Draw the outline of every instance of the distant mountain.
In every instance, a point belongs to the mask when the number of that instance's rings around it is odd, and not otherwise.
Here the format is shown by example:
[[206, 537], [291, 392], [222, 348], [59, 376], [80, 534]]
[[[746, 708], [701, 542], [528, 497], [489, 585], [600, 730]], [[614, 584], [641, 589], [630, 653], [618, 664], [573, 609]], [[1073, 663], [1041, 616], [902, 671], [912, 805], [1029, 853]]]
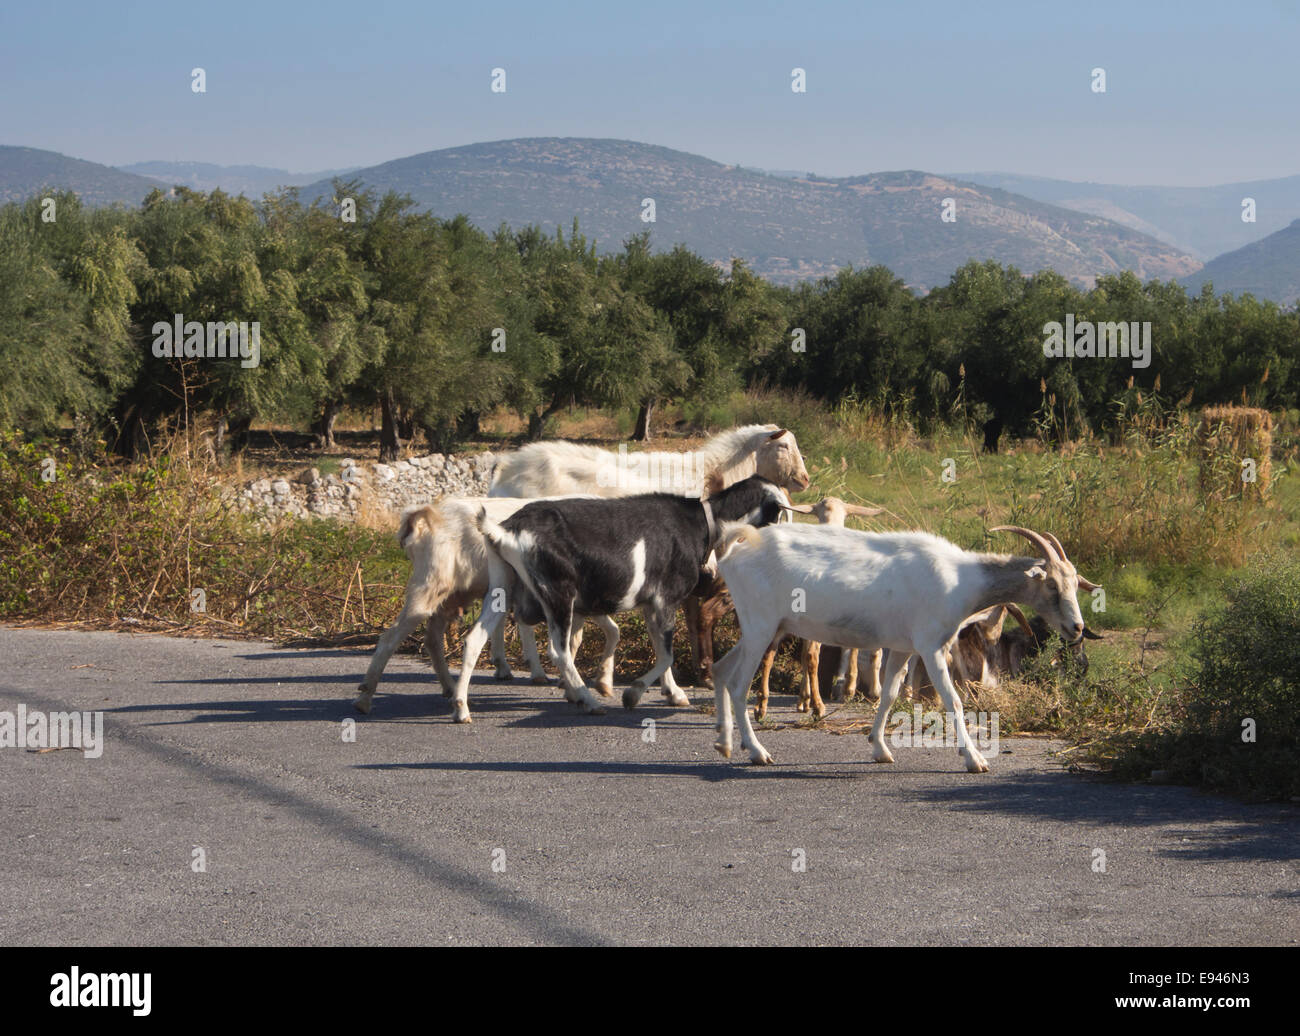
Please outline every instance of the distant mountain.
[[[442, 217], [464, 212], [483, 229], [532, 224], [568, 228], [576, 214], [583, 232], [603, 249], [616, 250], [633, 234], [649, 229], [656, 249], [682, 243], [711, 260], [724, 263], [734, 256], [746, 258], [757, 272], [782, 282], [829, 274], [846, 265], [885, 264], [918, 291], [946, 282], [954, 270], [972, 258], [1014, 264], [1026, 273], [1052, 267], [1078, 284], [1090, 285], [1097, 275], [1131, 268], [1143, 277], [1176, 278], [1195, 272], [1200, 262], [1184, 252], [1116, 222], [915, 170], [836, 179], [768, 175], [667, 148], [620, 140], [573, 138], [529, 138], [471, 145], [424, 153], [355, 171], [352, 175], [376, 190], [404, 192]], [[956, 222], [941, 222], [941, 206], [946, 197], [956, 202]], [[330, 186], [325, 181], [302, 188], [304, 200], [326, 194]], [[645, 198], [655, 201], [655, 223], [642, 222]]]
[[1197, 293], [1204, 282], [1211, 281], [1216, 293], [1231, 292], [1236, 296], [1246, 292], [1287, 305], [1300, 301], [1300, 218], [1287, 227], [1253, 244], [1217, 257], [1192, 276], [1183, 279], [1190, 290]]
[[282, 186], [300, 186], [350, 173], [356, 169], [326, 170], [308, 173], [291, 173], [285, 170], [251, 165], [239, 165], [225, 166], [211, 163], [191, 162], [145, 161], [120, 167], [123, 171], [149, 177], [168, 185], [183, 185], [196, 190], [207, 192], [219, 188], [229, 194], [242, 194], [255, 199]]
[[[1300, 175], [1277, 179], [1237, 183], [1201, 188], [1108, 185], [1060, 180], [1003, 173], [960, 173], [951, 175], [979, 184], [1004, 189], [1027, 197], [1115, 220], [1188, 252], [1203, 260], [1258, 241], [1300, 217]], [[1242, 223], [1242, 199], [1256, 199], [1256, 223]]]
[[0, 203], [25, 200], [40, 192], [51, 189], [74, 190], [88, 206], [101, 206], [121, 203], [131, 206], [137, 205], [160, 184], [153, 180], [108, 166], [69, 157], [50, 151], [25, 147], [0, 145]]

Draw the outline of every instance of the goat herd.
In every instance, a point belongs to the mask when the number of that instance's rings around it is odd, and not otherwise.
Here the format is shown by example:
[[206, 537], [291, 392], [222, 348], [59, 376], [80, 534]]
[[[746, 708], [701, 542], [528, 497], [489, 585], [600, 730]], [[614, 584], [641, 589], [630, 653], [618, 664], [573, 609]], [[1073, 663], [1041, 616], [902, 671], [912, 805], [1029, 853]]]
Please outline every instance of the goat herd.
[[[566, 699], [597, 715], [612, 695], [618, 612], [640, 609], [655, 651], [655, 665], [623, 691], [623, 705], [632, 709], [656, 679], [673, 706], [690, 706], [672, 674], [674, 614], [684, 606], [702, 684], [715, 686], [718, 752], [731, 757], [733, 712], [744, 748], [756, 765], [774, 761], [755, 735], [745, 704], [750, 683], [763, 666], [757, 717], [766, 715], [769, 672], [776, 647], [786, 634], [805, 638], [802, 709], [824, 714], [817, 678], [818, 644], [844, 647], [836, 688], [850, 697], [856, 685], [856, 651], [872, 651], [872, 689], [880, 699], [870, 736], [874, 762], [894, 761], [884, 739], [886, 719], [910, 670], [914, 688], [923, 665], [952, 718], [960, 753], [972, 773], [989, 769], [966, 730], [960, 699], [949, 672], [950, 659], [963, 679], [987, 679], [990, 663], [1012, 671], [1055, 630], [1079, 653], [1086, 630], [1076, 593], [1096, 587], [1078, 574], [1055, 536], [1011, 525], [993, 528], [1023, 536], [1039, 553], [1029, 557], [970, 552], [928, 532], [868, 533], [844, 528], [845, 517], [880, 513], [829, 497], [814, 505], [792, 504], [787, 493], [807, 490], [810, 480], [793, 433], [771, 424], [730, 429], [690, 453], [619, 453], [563, 442], [535, 443], [501, 458], [487, 499], [449, 498], [406, 510], [397, 535], [413, 566], [402, 612], [379, 641], [354, 706], [369, 714], [378, 680], [394, 650], [427, 619], [426, 647], [458, 722], [470, 722], [467, 687], [486, 641], [491, 640], [497, 678], [510, 679], [504, 641], [505, 614], [513, 610], [534, 683], [546, 683], [532, 627], [543, 620]], [[444, 630], [465, 605], [482, 600], [480, 615], [467, 635], [460, 674], [453, 683], [445, 657]], [[574, 665], [585, 619], [594, 619], [606, 638], [594, 694]], [[713, 666], [711, 632], [730, 595], [742, 633], [737, 645]], [[1019, 642], [1000, 630], [1009, 612], [1029, 637]], [[819, 525], [789, 521], [791, 511], [816, 515]], [[1036, 627], [1027, 622], [1018, 604], [1034, 608]]]

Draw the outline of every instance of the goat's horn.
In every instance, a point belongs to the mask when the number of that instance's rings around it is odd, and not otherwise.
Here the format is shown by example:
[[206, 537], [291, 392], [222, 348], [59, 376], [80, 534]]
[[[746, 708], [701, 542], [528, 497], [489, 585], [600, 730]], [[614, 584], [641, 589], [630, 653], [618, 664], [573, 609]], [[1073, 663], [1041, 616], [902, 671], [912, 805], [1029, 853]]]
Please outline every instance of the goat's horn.
[[1082, 576], [1078, 574], [1078, 585], [1081, 590], [1090, 592], [1099, 588], [1099, 586]]
[[860, 505], [845, 503], [847, 513], [866, 518], [874, 517], [884, 512], [884, 507], [867, 507]]
[[1068, 560], [1067, 554], [1060, 542], [1055, 535], [1049, 532], [1044, 532], [1042, 535], [1051, 543], [1056, 550], [1062, 560]]
[[1088, 639], [1097, 640], [1104, 639], [1103, 635], [1099, 634], [1085, 626], [1083, 633], [1083, 636]]
[[1041, 534], [1023, 527], [1011, 526], [1001, 526], [990, 529], [990, 532], [1007, 531], [1021, 535], [1036, 545], [1047, 560], [1060, 562], [1060, 558], [1052, 546]]
[[788, 433], [788, 430], [779, 427], [777, 430], [771, 433], [769, 437], [772, 441], [780, 438]]
[[802, 504], [786, 503], [780, 505], [784, 508], [804, 514], [810, 514], [814, 513], [814, 506], [809, 504]]
[[1031, 641], [1035, 639], [1035, 635], [1026, 617], [1017, 604], [1013, 603], [1007, 603], [1006, 608], [1021, 628], [1031, 639]]

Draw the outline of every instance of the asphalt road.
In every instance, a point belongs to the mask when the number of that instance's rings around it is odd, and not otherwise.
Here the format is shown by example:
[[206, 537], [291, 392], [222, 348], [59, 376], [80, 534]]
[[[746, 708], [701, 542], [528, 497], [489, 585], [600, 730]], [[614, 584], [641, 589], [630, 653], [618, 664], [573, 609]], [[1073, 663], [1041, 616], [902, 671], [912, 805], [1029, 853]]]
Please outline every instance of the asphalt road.
[[[0, 944], [643, 944], [682, 943], [1126, 945], [1293, 944], [1300, 940], [1300, 809], [1292, 805], [1253, 806], [1183, 788], [1108, 784], [1063, 772], [1042, 741], [1004, 739], [987, 775], [966, 774], [955, 749], [901, 748], [895, 765], [868, 764], [865, 737], [785, 729], [761, 735], [779, 765], [757, 769], [714, 753], [711, 716], [647, 701], [638, 711], [584, 717], [552, 688], [477, 676], [469, 700], [475, 723], [455, 726], [427, 668], [411, 656], [394, 657], [368, 718], [350, 707], [368, 655], [351, 650], [277, 650], [263, 643], [0, 628], [0, 710], [104, 710], [106, 735], [102, 757], [0, 747]], [[793, 719], [792, 699], [776, 698], [777, 718]], [[356, 740], [344, 742], [342, 721], [356, 718]], [[645, 718], [655, 719], [654, 741], [643, 738]]]

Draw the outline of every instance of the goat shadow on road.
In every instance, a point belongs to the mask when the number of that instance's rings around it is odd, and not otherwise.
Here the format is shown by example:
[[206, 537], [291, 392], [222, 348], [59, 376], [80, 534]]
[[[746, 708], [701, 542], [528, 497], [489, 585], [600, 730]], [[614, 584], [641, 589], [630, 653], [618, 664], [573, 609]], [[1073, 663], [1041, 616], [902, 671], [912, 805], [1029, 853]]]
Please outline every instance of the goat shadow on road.
[[992, 780], [978, 779], [944, 788], [900, 789], [901, 797], [958, 811], [1055, 820], [1066, 823], [1105, 827], [1169, 826], [1159, 851], [1177, 859], [1206, 861], [1269, 860], [1294, 864], [1300, 857], [1300, 810], [1284, 804], [1251, 804], [1182, 787], [1138, 785], [1109, 780], [1083, 779], [1066, 773], [1038, 772], [998, 775], [995, 769]]
[[684, 777], [708, 783], [715, 783], [732, 780], [858, 780], [860, 775], [847, 771], [842, 763], [806, 764], [797, 769], [789, 767], [756, 767], [725, 761], [689, 762], [675, 763], [581, 760], [559, 761], [473, 761], [461, 760], [359, 764], [354, 768], [368, 770], [426, 770], [512, 774], [578, 775], [648, 777]]

